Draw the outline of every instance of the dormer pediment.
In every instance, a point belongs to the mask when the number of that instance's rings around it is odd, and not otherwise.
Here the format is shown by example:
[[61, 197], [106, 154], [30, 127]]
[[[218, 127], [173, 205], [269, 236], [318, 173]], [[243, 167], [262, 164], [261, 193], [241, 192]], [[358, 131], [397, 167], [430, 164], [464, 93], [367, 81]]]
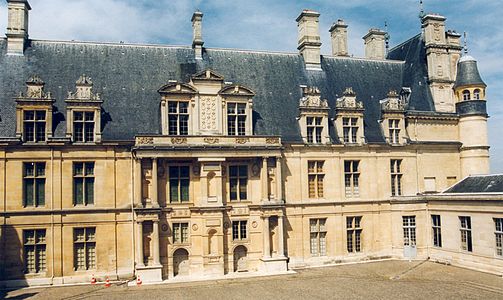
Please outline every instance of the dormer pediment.
[[26, 82], [27, 90], [26, 88], [26, 93], [20, 92], [17, 98], [15, 98], [18, 105], [26, 104], [39, 105], [41, 104], [46, 105], [51, 105], [55, 101], [52, 97], [50, 92], [46, 93], [44, 90], [45, 83], [39, 76], [35, 75], [31, 77]]
[[320, 90], [316, 87], [302, 87], [302, 91], [303, 95], [299, 102], [299, 108], [302, 110], [313, 110], [322, 109], [327, 110], [329, 109], [327, 100], [325, 99], [321, 99], [321, 94]]
[[161, 94], [169, 94], [188, 95], [192, 95], [197, 93], [197, 89], [191, 85], [186, 83], [176, 82], [170, 82], [167, 84], [162, 86], [158, 91]]
[[224, 87], [217, 93], [224, 96], [242, 96], [251, 97], [255, 96], [255, 92], [248, 88], [244, 86], [240, 85], [228, 85]]
[[99, 106], [103, 102], [99, 93], [94, 93], [92, 89], [93, 89], [93, 83], [90, 77], [86, 76], [87, 75], [82, 75], [76, 82], [76, 92], [68, 92], [67, 100], [65, 100], [68, 104], [79, 105]]
[[207, 69], [207, 70], [197, 73], [196, 74], [192, 76], [192, 80], [195, 81], [200, 80], [219, 81], [223, 81], [224, 79], [224, 77], [213, 70]]
[[364, 109], [363, 103], [361, 101], [357, 101], [356, 94], [351, 87], [348, 87], [344, 92], [342, 98], [338, 98], [336, 101], [336, 107], [337, 111], [363, 111]]
[[387, 96], [387, 98], [380, 101], [381, 105], [381, 108], [383, 112], [394, 112], [403, 113], [405, 110], [406, 106], [404, 102], [400, 97], [398, 93], [394, 90], [390, 90], [390, 91]]

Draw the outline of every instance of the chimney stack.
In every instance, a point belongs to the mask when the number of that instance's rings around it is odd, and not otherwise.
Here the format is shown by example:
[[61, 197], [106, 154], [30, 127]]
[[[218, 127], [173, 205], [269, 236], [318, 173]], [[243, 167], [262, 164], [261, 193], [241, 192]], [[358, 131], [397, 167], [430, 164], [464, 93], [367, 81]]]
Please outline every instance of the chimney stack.
[[296, 20], [298, 23], [298, 49], [303, 57], [306, 65], [307, 69], [317, 70], [321, 70], [321, 63], [320, 50], [321, 46], [319, 30], [319, 18], [320, 14], [318, 12], [310, 10], [303, 10]]
[[192, 46], [195, 51], [195, 58], [198, 59], [202, 59], [202, 50], [204, 42], [202, 36], [202, 23], [203, 13], [199, 11], [195, 11], [193, 15], [191, 21], [192, 21], [193, 33], [193, 39]]
[[337, 22], [332, 25], [329, 31], [331, 33], [332, 51], [332, 56], [349, 56], [348, 51], [348, 38], [347, 29], [348, 25], [344, 23], [343, 19], [339, 19]]
[[386, 56], [385, 44], [386, 40], [386, 32], [382, 31], [379, 29], [370, 29], [368, 33], [363, 37], [365, 46], [365, 57], [371, 59], [379, 59], [384, 60]]
[[31, 10], [31, 7], [27, 0], [7, 0], [8, 6], [8, 17], [7, 34], [6, 32], [7, 40], [7, 54], [18, 55], [23, 55], [26, 43], [28, 39], [28, 30], [29, 24], [28, 20], [29, 14], [29, 10]]

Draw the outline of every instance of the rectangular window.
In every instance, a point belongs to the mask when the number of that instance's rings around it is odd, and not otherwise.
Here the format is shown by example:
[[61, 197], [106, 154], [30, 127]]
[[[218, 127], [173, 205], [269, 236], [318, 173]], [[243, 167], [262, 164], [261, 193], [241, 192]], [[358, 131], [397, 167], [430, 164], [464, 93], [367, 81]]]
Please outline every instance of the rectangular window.
[[309, 198], [324, 198], [324, 170], [323, 172], [324, 161], [308, 161], [308, 186]]
[[358, 125], [358, 118], [352, 117], [351, 118], [347, 117], [348, 118], [343, 118], [343, 133], [344, 143], [357, 143]]
[[247, 200], [248, 175], [248, 167], [245, 165], [240, 165], [238, 166], [229, 166], [229, 173], [230, 195], [230, 201], [243, 201]]
[[307, 126], [307, 142], [310, 143], [320, 143], [322, 142], [323, 122], [322, 124], [323, 118], [321, 117], [308, 117], [306, 118]]
[[228, 135], [237, 135], [242, 136], [246, 135], [246, 103], [227, 103], [227, 113]]
[[495, 230], [496, 250], [496, 255], [499, 256], [503, 256], [503, 218], [494, 218], [495, 226]]
[[431, 215], [432, 223], [433, 242], [433, 246], [436, 247], [442, 247], [441, 225], [441, 219], [440, 215]]
[[326, 227], [326, 219], [310, 219], [310, 251], [312, 256], [326, 256], [326, 236], [327, 232]]
[[361, 232], [362, 234], [361, 221], [362, 217], [360, 216], [356, 216], [358, 217], [347, 217], [346, 219], [347, 237], [347, 251], [350, 253], [357, 252], [361, 252]]
[[75, 111], [73, 117], [73, 131], [74, 129], [73, 137], [75, 142], [79, 142], [83, 143], [90, 142], [94, 142], [95, 112], [83, 111]]
[[243, 240], [247, 239], [247, 221], [233, 221], [232, 224], [232, 228], [233, 240]]
[[38, 162], [34, 163], [23, 163], [23, 201], [24, 206], [36, 207], [45, 205], [45, 184], [46, 180], [45, 175], [45, 162]]
[[89, 205], [94, 204], [94, 162], [79, 162], [73, 164], [73, 185], [74, 205]]
[[96, 269], [96, 227], [89, 227], [87, 228], [74, 228], [74, 266], [75, 270], [87, 270]]
[[390, 160], [391, 182], [391, 195], [393, 196], [397, 196], [402, 195], [402, 177], [401, 166], [402, 160], [392, 159]]
[[415, 246], [416, 244], [416, 221], [415, 216], [403, 216], [403, 226], [404, 246]]
[[168, 135], [188, 135], [188, 128], [189, 112], [188, 110], [189, 102], [183, 101], [168, 101]]
[[390, 119], [388, 120], [389, 130], [389, 142], [392, 144], [396, 144], [400, 143], [399, 134], [400, 136], [400, 129], [399, 124], [400, 120], [398, 119]]
[[470, 252], [472, 252], [472, 242], [471, 221], [471, 217], [465, 216], [461, 216], [459, 217], [460, 223], [461, 243], [461, 249]]
[[170, 198], [170, 203], [183, 202], [189, 202], [189, 195], [190, 173], [190, 166], [170, 166], [169, 169]]
[[188, 243], [188, 223], [173, 223], [173, 233], [172, 231], [173, 237], [173, 243], [181, 244], [185, 244]]
[[28, 111], [24, 111], [23, 122], [23, 134], [25, 142], [46, 142], [46, 110], [30, 110]]
[[24, 259], [25, 273], [40, 273], [46, 270], [46, 229], [38, 229], [36, 230], [23, 230], [23, 237]]
[[359, 161], [344, 161], [345, 189], [345, 196], [348, 198], [355, 197], [359, 197], [359, 174], [360, 176], [359, 169]]

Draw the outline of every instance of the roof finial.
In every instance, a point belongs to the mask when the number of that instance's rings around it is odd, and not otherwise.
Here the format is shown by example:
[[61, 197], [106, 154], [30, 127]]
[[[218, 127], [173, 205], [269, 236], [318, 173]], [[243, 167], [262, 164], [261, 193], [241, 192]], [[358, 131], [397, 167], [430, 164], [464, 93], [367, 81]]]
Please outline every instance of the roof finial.
[[386, 50], [386, 54], [388, 54], [389, 50], [389, 44], [390, 36], [388, 32], [388, 24], [386, 19], [384, 23], [385, 33], [385, 40]]
[[424, 11], [423, 0], [420, 0], [419, 2], [420, 8], [420, 10], [419, 17], [421, 21], [422, 19], [425, 15]]
[[464, 53], [465, 55], [468, 54], [467, 38], [467, 33], [465, 30], [464, 35]]

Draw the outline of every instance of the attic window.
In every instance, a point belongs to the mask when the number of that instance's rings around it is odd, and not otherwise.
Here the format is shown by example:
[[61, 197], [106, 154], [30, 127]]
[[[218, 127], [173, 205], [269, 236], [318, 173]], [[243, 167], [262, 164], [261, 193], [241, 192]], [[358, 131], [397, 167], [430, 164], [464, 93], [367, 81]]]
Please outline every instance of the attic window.
[[468, 90], [464, 90], [462, 93], [463, 97], [464, 102], [465, 101], [470, 100], [470, 92]]
[[480, 100], [480, 89], [476, 89], [475, 91], [474, 89], [474, 99], [476, 100]]

